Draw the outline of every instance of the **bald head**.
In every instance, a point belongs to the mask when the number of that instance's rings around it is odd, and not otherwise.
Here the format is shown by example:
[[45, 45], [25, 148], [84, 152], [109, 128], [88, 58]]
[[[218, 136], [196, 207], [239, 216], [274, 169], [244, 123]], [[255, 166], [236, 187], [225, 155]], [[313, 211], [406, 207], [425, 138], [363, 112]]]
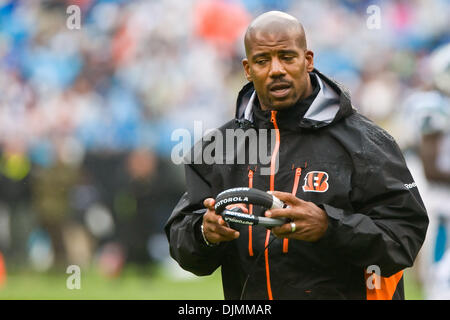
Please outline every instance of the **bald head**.
[[307, 49], [304, 29], [298, 20], [292, 16], [278, 11], [271, 11], [258, 16], [249, 26], [245, 35], [245, 46], [247, 58], [242, 61], [247, 80], [252, 82], [262, 110], [279, 110], [293, 106], [300, 100], [309, 96], [313, 92], [309, 73], [314, 70], [314, 53]]
[[301, 23], [294, 17], [288, 14], [278, 11], [270, 11], [262, 14], [253, 20], [247, 29], [244, 40], [246, 53], [247, 57], [248, 57], [253, 43], [258, 36], [277, 33], [288, 33], [290, 36], [295, 38], [299, 48], [306, 50], [306, 38], [304, 29]]

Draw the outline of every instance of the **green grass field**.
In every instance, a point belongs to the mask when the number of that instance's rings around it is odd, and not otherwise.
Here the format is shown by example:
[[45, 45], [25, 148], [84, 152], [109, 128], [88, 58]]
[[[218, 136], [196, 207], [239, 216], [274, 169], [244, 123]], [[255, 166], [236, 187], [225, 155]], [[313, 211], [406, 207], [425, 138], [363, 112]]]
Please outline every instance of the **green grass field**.
[[66, 287], [66, 281], [69, 276], [65, 271], [40, 273], [25, 271], [9, 273], [6, 284], [0, 290], [0, 300], [11, 299], [25, 300], [29, 299], [48, 300], [58, 299], [67, 300], [77, 299], [120, 300], [177, 300], [192, 299], [196, 300], [223, 299], [221, 286], [220, 271], [208, 277], [192, 277], [188, 279], [176, 279], [169, 273], [160, 268], [149, 270], [144, 270], [132, 267], [127, 267], [120, 277], [112, 279], [104, 277], [95, 270], [81, 271], [81, 288], [71, 290]]
[[[68, 290], [66, 286], [66, 280], [69, 275], [62, 272], [36, 273], [24, 271], [9, 273], [6, 284], [0, 290], [0, 300], [8, 299], [21, 300], [33, 299], [42, 300], [60, 299], [65, 300], [79, 299], [94, 300], [125, 300], [129, 299], [138, 300], [219, 300], [224, 298], [221, 286], [221, 278], [219, 270], [209, 277], [192, 277], [182, 280], [174, 278], [173, 274], [160, 267], [152, 270], [143, 271], [132, 267], [127, 267], [121, 277], [114, 279], [107, 279], [94, 270], [82, 271], [81, 278], [81, 289]], [[423, 299], [422, 293], [418, 284], [406, 272], [405, 281], [406, 299]]]

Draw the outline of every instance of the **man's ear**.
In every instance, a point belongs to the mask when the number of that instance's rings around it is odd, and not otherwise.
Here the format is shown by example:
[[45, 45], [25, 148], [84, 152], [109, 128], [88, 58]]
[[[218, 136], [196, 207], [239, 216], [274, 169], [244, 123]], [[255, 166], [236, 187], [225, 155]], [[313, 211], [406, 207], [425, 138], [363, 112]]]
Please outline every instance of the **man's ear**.
[[242, 62], [244, 68], [245, 74], [246, 77], [249, 82], [252, 82], [253, 81], [250, 73], [250, 68], [249, 64], [248, 59], [243, 59]]
[[312, 72], [314, 68], [314, 53], [312, 51], [308, 50], [305, 51], [306, 66], [307, 72]]

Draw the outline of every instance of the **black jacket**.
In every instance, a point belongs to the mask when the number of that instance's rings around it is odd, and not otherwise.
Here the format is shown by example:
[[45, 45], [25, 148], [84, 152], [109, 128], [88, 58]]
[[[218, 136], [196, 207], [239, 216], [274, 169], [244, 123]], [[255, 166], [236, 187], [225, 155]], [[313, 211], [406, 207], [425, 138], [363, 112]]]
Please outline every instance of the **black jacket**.
[[[312, 96], [287, 110], [279, 111], [271, 122], [271, 112], [262, 112], [256, 101], [253, 86], [250, 82], [239, 93], [235, 119], [218, 129], [225, 135], [226, 129], [245, 130], [278, 127], [271, 134], [278, 134], [278, 169], [272, 177], [263, 172], [270, 164], [205, 164], [201, 154], [192, 154], [185, 166], [187, 190], [176, 206], [165, 227], [170, 246], [171, 256], [185, 269], [199, 275], [209, 275], [220, 266], [225, 299], [239, 299], [246, 279], [250, 274], [244, 294], [244, 299], [404, 299], [402, 270], [412, 265], [424, 240], [428, 224], [428, 217], [419, 193], [398, 146], [389, 134], [353, 109], [349, 95], [340, 85], [315, 70], [310, 75], [316, 88]], [[264, 247], [275, 237], [262, 226], [232, 225], [241, 232], [238, 239], [209, 248], [203, 241], [200, 230], [202, 215], [192, 214], [195, 210], [203, 208], [202, 201], [208, 197], [214, 197], [223, 190], [239, 186], [250, 186], [263, 190], [294, 192], [298, 198], [313, 202], [325, 210], [328, 216], [328, 228], [323, 238], [314, 243], [296, 240], [275, 239], [264, 254]], [[216, 142], [209, 138], [200, 142], [204, 148]], [[248, 152], [249, 144], [236, 144], [235, 148]], [[374, 270], [382, 274], [378, 279], [369, 273]], [[263, 215], [262, 208], [254, 208], [254, 213]]]

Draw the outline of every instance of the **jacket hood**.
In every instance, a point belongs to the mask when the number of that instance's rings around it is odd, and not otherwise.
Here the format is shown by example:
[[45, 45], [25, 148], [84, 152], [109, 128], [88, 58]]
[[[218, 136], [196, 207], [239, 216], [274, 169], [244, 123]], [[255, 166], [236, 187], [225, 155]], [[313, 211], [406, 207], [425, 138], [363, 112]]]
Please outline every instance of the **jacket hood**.
[[[301, 120], [300, 118], [298, 124], [300, 128], [317, 129], [326, 126], [350, 115], [354, 112], [351, 102], [350, 95], [347, 89], [340, 84], [330, 79], [321, 73], [315, 68], [310, 75], [316, 77], [320, 89], [318, 93]], [[257, 96], [252, 82], [248, 82], [240, 91], [237, 99], [236, 112], [235, 117], [240, 121], [245, 121], [254, 122], [253, 115], [253, 104]]]

